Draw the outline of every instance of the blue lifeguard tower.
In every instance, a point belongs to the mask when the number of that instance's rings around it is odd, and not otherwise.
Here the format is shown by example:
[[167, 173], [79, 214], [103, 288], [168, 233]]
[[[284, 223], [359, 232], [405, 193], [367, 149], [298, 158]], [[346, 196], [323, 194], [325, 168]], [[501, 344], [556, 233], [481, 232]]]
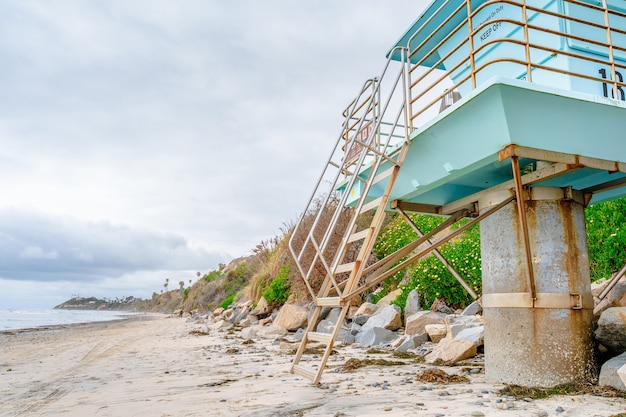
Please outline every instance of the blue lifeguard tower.
[[[474, 224], [481, 221], [483, 295], [476, 294], [457, 273], [455, 277], [483, 307], [485, 323], [485, 372], [488, 381], [533, 386], [551, 386], [566, 382], [595, 379], [597, 373], [592, 335], [593, 315], [583, 209], [587, 204], [626, 196], [626, 10], [626, 2], [618, 0], [434, 0], [391, 49], [382, 76], [366, 81], [356, 98], [347, 106], [341, 134], [290, 242], [292, 254], [317, 307], [290, 369], [318, 383], [352, 300], [416, 260], [443, 245]], [[395, 210], [409, 223], [408, 211], [448, 216], [442, 225], [425, 236], [412, 224], [421, 237], [384, 259], [371, 262], [371, 253], [386, 211]], [[323, 307], [340, 307], [342, 311], [332, 334], [318, 334], [313, 327]], [[305, 368], [299, 364], [308, 342], [325, 342], [327, 351], [317, 368]], [[356, 218], [372, 210], [366, 226]], [[449, 225], [470, 218], [463, 226], [450, 231]], [[433, 235], [447, 235], [432, 243]]]

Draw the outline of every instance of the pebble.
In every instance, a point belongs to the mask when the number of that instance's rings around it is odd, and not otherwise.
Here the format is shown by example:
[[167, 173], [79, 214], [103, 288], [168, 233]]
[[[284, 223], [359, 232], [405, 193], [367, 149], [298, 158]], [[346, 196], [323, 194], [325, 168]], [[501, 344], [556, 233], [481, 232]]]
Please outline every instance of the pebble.
[[481, 406], [485, 404], [481, 401], [476, 401], [475, 403], [476, 405], [480, 405]]
[[558, 406], [555, 411], [558, 413], [560, 413], [564, 412], [564, 409], [560, 406]]
[[473, 411], [471, 414], [472, 417], [484, 417], [485, 415], [485, 414], [479, 411]]
[[549, 415], [547, 411], [543, 410], [539, 410], [535, 412], [535, 416], [538, 417], [548, 417]]

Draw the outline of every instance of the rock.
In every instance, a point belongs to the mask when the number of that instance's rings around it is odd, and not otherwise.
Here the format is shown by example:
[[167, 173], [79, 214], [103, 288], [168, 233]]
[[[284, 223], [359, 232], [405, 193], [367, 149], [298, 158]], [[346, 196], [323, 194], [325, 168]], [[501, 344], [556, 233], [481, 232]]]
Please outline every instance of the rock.
[[454, 310], [448, 307], [442, 299], [437, 298], [433, 303], [430, 310], [434, 312], [437, 312], [445, 314], [454, 314]]
[[350, 306], [346, 315], [346, 319], [351, 320], [356, 314], [359, 308], [358, 306]]
[[607, 297], [611, 306], [616, 307], [622, 307], [626, 306], [626, 282], [618, 282], [615, 286], [609, 293]]
[[480, 326], [482, 325], [482, 321], [478, 320], [475, 316], [451, 315], [447, 315], [445, 318], [445, 322], [447, 330], [447, 337], [454, 338], [460, 332], [465, 329]]
[[482, 311], [482, 307], [480, 303], [478, 301], [474, 301], [462, 311], [461, 315], [468, 316], [474, 316]]
[[388, 305], [381, 308], [375, 315], [371, 316], [363, 326], [363, 330], [376, 327], [382, 328], [393, 331], [398, 329], [402, 326], [401, 311], [399, 307], [394, 305]]
[[332, 308], [326, 316], [325, 319], [334, 322], [332, 323], [336, 323], [337, 322], [342, 310], [341, 308], [335, 307], [337, 308]]
[[407, 318], [413, 314], [421, 310], [418, 291], [414, 289], [408, 294], [405, 306], [404, 313], [405, 323]]
[[458, 333], [455, 337], [458, 340], [464, 340], [469, 341], [473, 343], [478, 346], [482, 346], [484, 343], [484, 326], [479, 326], [475, 327], [467, 328]]
[[271, 324], [267, 326], [259, 327], [256, 331], [257, 335], [264, 338], [274, 338], [284, 336], [288, 334], [288, 330], [284, 327], [279, 325]]
[[305, 331], [303, 328], [301, 328], [297, 330], [293, 336], [293, 340], [298, 342], [301, 341], [304, 335]]
[[431, 311], [420, 311], [415, 313], [408, 318], [405, 324], [405, 333], [411, 335], [419, 334], [425, 332], [425, 325], [430, 324], [445, 324], [442, 315]]
[[370, 316], [376, 313], [378, 306], [375, 304], [367, 302], [365, 302], [358, 308], [355, 314], [355, 317], [361, 315], [366, 315]]
[[433, 343], [439, 343], [447, 334], [447, 328], [445, 324], [428, 324], [424, 326], [425, 331]]
[[240, 333], [240, 337], [246, 340], [249, 340], [254, 339], [257, 337], [257, 333], [253, 327], [245, 327]]
[[356, 335], [357, 334], [361, 331], [362, 327], [362, 326], [357, 323], [353, 321], [351, 324], [351, 328], [350, 331], [352, 335]]
[[[355, 339], [355, 334], [352, 333], [352, 329], [347, 329], [343, 324], [336, 339], [336, 340], [343, 343], [348, 344], [354, 343]], [[336, 323], [332, 321], [326, 319], [319, 322], [315, 332], [324, 333], [332, 333], [334, 329]]]
[[414, 349], [420, 346], [428, 341], [429, 337], [427, 333], [423, 333], [416, 335], [406, 335], [403, 342], [396, 348], [396, 351], [405, 352], [409, 350]]
[[360, 314], [355, 316], [354, 317], [352, 321], [352, 322], [360, 326], [364, 325], [369, 319], [372, 316], [370, 315], [364, 314]]
[[266, 317], [266, 318], [259, 320], [259, 325], [264, 326], [265, 326], [272, 323], [273, 321], [271, 317]]
[[217, 316], [216, 317], [222, 314], [225, 310], [224, 308], [220, 307], [213, 311], [213, 316]]
[[316, 328], [316, 332], [323, 333], [332, 333], [334, 329], [336, 323], [329, 320], [324, 319], [319, 322]]
[[596, 339], [603, 345], [611, 351], [619, 354], [626, 351], [626, 307], [610, 307], [601, 314], [595, 334]]
[[383, 344], [389, 343], [396, 339], [398, 335], [394, 332], [380, 327], [372, 327], [362, 331], [356, 335], [355, 340], [359, 345], [364, 346], [377, 346]]
[[602, 365], [600, 372], [598, 384], [600, 386], [607, 386], [612, 387], [621, 391], [626, 391], [626, 352], [625, 352], [609, 360]]
[[439, 342], [432, 352], [425, 356], [425, 361], [431, 364], [439, 360], [440, 360], [448, 364], [452, 364], [465, 359], [471, 358], [477, 354], [477, 346], [473, 343], [468, 341], [445, 338]]
[[376, 305], [380, 307], [382, 306], [391, 305], [392, 302], [395, 301], [402, 292], [401, 288], [391, 292], [377, 302]]
[[250, 314], [252, 314], [258, 316], [265, 316], [270, 314], [272, 310], [269, 304], [263, 296], [262, 296], [259, 300], [256, 306], [251, 312]]
[[298, 305], [292, 304], [284, 304], [274, 322], [274, 324], [282, 326], [289, 331], [296, 331], [298, 328], [305, 327], [308, 321], [308, 309]]
[[221, 319], [206, 327], [208, 327], [211, 330], [215, 330], [229, 328], [233, 327], [233, 324], [226, 320], [222, 319]]

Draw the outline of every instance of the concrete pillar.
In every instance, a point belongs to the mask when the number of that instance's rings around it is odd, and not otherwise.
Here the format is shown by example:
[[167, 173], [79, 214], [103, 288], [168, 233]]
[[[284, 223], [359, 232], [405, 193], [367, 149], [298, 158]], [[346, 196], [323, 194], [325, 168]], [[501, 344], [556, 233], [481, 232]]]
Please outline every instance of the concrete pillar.
[[[515, 201], [511, 203], [481, 222], [481, 235], [483, 306], [485, 325], [485, 371], [487, 381], [531, 386], [548, 387], [575, 381], [594, 381], [597, 375], [597, 368], [592, 331], [593, 305], [591, 291], [582, 195], [551, 187], [533, 187], [525, 202], [536, 294], [536, 300], [532, 300], [524, 242]], [[511, 192], [493, 192], [478, 203], [481, 212], [509, 197]]]

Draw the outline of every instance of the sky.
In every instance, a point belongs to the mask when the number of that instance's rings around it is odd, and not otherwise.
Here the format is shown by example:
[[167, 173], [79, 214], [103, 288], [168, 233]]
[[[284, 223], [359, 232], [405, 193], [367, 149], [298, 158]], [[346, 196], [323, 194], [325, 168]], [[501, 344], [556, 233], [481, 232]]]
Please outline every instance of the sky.
[[406, 0], [300, 0], [90, 0], [0, 0], [0, 277], [0, 308], [51, 308], [74, 295], [119, 298], [127, 296], [146, 298], [162, 289], [166, 278], [173, 282], [196, 280], [196, 272], [206, 273], [235, 258], [249, 255], [257, 244], [281, 234], [281, 228], [298, 219], [341, 130], [341, 113], [366, 79], [379, 75], [386, 62], [385, 54], [429, 2]]

